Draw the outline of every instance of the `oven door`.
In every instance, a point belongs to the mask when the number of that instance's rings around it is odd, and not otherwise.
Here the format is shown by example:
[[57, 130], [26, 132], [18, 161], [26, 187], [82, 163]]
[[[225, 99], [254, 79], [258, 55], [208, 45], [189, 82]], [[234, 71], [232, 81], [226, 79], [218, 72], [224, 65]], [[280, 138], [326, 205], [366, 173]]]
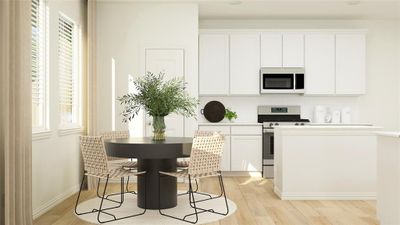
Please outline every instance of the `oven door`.
[[262, 91], [263, 91], [267, 92], [273, 90], [294, 90], [295, 88], [295, 75], [289, 73], [285, 74], [273, 73], [275, 74], [268, 73], [262, 74], [261, 92]]
[[264, 128], [263, 133], [263, 177], [266, 178], [273, 178], [274, 176], [274, 133], [272, 128]]

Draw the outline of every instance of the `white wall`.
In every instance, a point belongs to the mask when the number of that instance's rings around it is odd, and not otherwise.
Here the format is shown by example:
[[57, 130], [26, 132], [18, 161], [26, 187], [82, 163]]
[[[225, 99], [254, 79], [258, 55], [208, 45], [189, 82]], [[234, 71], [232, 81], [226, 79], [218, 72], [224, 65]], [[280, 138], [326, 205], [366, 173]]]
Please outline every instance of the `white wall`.
[[[397, 129], [400, 125], [400, 95], [398, 90], [400, 81], [399, 50], [400, 41], [399, 28], [399, 21], [385, 20], [200, 20], [200, 28], [207, 29], [300, 29], [367, 29], [367, 94], [359, 97], [305, 97], [294, 95], [268, 95], [257, 97], [245, 97], [237, 98], [233, 97], [207, 98], [201, 97], [201, 108], [210, 100], [216, 99], [222, 101], [227, 106], [238, 112], [238, 122], [256, 122], [257, 105], [266, 104], [299, 104], [303, 106], [302, 111], [303, 116], [312, 119], [312, 112], [315, 105], [323, 104], [331, 107], [334, 109], [348, 106], [352, 108], [354, 120], [356, 122], [372, 123], [376, 125], [383, 126], [387, 129]], [[204, 117], [200, 116], [199, 120], [204, 122]]]
[[58, 16], [60, 11], [69, 17], [84, 28], [85, 22], [85, 6], [83, 0], [72, 0], [68, 1], [54, 0], [48, 0], [49, 12], [49, 21], [50, 51], [49, 98], [49, 120], [50, 136], [40, 140], [34, 140], [32, 150], [33, 204], [33, 212], [35, 217], [43, 213], [58, 202], [74, 193], [78, 190], [80, 182], [80, 159], [78, 133], [74, 133], [60, 136], [58, 129], [59, 124], [58, 101], [58, 44]]
[[[185, 50], [185, 80], [188, 84], [188, 90], [192, 96], [197, 96], [198, 83], [197, 79], [198, 35], [198, 4], [174, 3], [142, 3], [107, 1], [98, 2], [97, 15], [97, 58], [98, 84], [98, 132], [126, 129], [127, 125], [122, 123], [120, 113], [122, 109], [117, 101], [113, 100], [112, 96], [118, 97], [128, 92], [128, 75], [136, 77], [144, 74], [144, 48], [180, 48]], [[185, 134], [192, 134], [196, 126], [195, 119], [185, 120]], [[142, 124], [140, 120], [131, 131], [135, 136], [142, 136]], [[113, 79], [111, 63], [113, 58], [115, 62], [115, 91], [113, 94]]]

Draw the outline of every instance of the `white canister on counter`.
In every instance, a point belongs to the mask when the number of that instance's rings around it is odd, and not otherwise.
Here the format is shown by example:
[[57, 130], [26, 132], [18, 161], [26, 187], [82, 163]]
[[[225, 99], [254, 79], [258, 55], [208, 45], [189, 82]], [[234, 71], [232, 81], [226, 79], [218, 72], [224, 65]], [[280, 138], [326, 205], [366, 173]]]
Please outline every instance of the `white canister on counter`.
[[351, 124], [351, 109], [348, 107], [344, 108], [341, 111], [341, 123], [346, 124]]
[[333, 111], [332, 112], [332, 123], [340, 123], [341, 121], [341, 114], [340, 110], [335, 110]]
[[319, 105], [315, 107], [314, 112], [314, 123], [325, 123], [327, 114], [327, 108], [325, 106]]

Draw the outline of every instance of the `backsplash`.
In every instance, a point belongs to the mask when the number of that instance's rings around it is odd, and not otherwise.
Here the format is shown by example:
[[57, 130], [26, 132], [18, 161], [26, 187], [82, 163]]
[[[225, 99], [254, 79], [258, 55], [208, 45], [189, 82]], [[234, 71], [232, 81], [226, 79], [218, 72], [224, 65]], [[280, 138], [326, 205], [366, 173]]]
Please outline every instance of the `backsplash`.
[[[314, 123], [314, 108], [318, 105], [323, 105], [329, 107], [331, 111], [336, 110], [340, 110], [343, 108], [348, 107], [351, 109], [352, 123], [362, 122], [366, 123], [370, 121], [358, 121], [359, 113], [357, 101], [359, 97], [313, 97], [298, 95], [289, 95], [271, 94], [271, 95], [240, 97], [200, 97], [200, 109], [204, 108], [204, 105], [210, 101], [216, 100], [221, 102], [225, 107], [237, 112], [238, 118], [234, 121], [239, 122], [257, 122], [257, 105], [300, 105], [302, 118], [309, 119]], [[203, 115], [199, 114], [198, 122], [207, 122]]]

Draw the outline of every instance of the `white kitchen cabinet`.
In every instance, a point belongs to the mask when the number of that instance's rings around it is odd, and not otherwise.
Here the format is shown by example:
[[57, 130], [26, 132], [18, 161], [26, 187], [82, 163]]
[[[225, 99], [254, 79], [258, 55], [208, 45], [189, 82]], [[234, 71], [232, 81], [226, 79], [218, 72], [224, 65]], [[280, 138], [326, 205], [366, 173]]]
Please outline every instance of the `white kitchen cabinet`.
[[335, 94], [335, 34], [307, 34], [305, 37], [305, 67], [306, 71], [305, 88], [306, 89], [305, 94], [316, 95], [331, 95]]
[[199, 95], [228, 95], [229, 93], [229, 35], [225, 34], [204, 34], [199, 36]]
[[230, 37], [230, 94], [235, 95], [259, 95], [259, 81], [260, 59], [260, 36], [257, 34], [232, 34]]
[[365, 94], [366, 61], [366, 39], [365, 34], [361, 34], [337, 34], [336, 37], [336, 94], [351, 95], [356, 95]]
[[231, 137], [229, 136], [225, 136], [224, 148], [221, 163], [221, 170], [224, 171], [231, 171]]
[[231, 136], [231, 171], [243, 171], [256, 172], [262, 171], [262, 136]]
[[265, 33], [261, 35], [261, 67], [282, 67], [283, 63], [282, 62], [282, 50], [283, 52], [282, 45], [282, 34], [280, 33]]
[[304, 34], [283, 34], [283, 67], [304, 67]]

